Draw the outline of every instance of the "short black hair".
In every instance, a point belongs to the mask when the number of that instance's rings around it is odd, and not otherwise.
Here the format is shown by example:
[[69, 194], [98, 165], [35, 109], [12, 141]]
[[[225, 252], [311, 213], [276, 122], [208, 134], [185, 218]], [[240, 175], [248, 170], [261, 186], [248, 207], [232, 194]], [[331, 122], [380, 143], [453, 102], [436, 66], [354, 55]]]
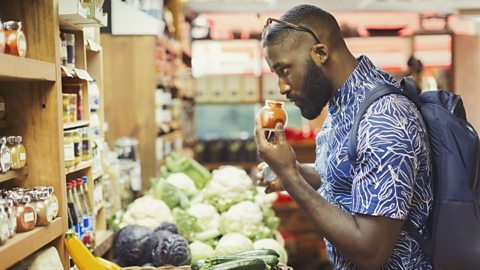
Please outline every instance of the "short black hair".
[[[280, 17], [281, 20], [309, 28], [316, 33], [322, 43], [326, 43], [331, 45], [343, 40], [339, 25], [333, 15], [317, 6], [304, 4], [292, 8]], [[280, 44], [289, 45], [294, 45], [305, 40], [305, 35], [310, 35], [308, 33], [296, 30], [280, 23], [275, 23], [262, 39], [263, 47]]]

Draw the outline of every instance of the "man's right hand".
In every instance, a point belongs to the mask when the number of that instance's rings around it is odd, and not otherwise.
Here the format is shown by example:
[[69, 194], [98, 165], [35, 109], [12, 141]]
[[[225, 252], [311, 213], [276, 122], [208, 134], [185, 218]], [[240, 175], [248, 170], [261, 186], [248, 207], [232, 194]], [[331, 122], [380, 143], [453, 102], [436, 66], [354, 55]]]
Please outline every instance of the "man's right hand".
[[281, 184], [280, 179], [276, 178], [272, 180], [266, 181], [264, 178], [264, 173], [265, 169], [269, 166], [265, 162], [261, 162], [261, 163], [257, 165], [257, 171], [255, 175], [256, 179], [256, 184], [260, 186], [264, 186], [266, 187], [265, 192], [268, 193], [276, 192], [284, 190], [282, 185]]

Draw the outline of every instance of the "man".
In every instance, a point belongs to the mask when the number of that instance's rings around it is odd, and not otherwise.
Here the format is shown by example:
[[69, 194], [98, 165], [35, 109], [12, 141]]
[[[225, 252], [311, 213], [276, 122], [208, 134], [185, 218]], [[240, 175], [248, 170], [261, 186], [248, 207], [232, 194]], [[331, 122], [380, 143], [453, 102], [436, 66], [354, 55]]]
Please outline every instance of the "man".
[[[280, 92], [298, 107], [305, 118], [315, 119], [328, 103], [328, 115], [323, 127], [316, 139], [317, 146], [315, 168], [299, 164], [292, 149], [285, 139], [282, 124], [276, 126], [277, 143], [273, 144], [267, 141], [261, 126], [261, 121], [257, 116], [255, 135], [261, 159], [266, 162], [278, 177], [279, 184], [290, 194], [325, 239], [332, 269], [432, 269], [431, 263], [421, 251], [418, 244], [403, 228], [405, 220], [410, 219], [420, 230], [425, 225], [432, 203], [432, 192], [430, 184], [430, 163], [428, 141], [425, 126], [419, 112], [413, 103], [402, 95], [388, 95], [377, 100], [363, 116], [359, 126], [356, 162], [350, 163], [347, 153], [349, 133], [360, 104], [364, 97], [378, 85], [387, 84], [398, 85], [394, 78], [374, 66], [366, 56], [355, 58], [348, 49], [342, 37], [338, 24], [333, 16], [317, 7], [309, 5], [301, 5], [288, 10], [279, 20], [269, 19], [265, 25], [262, 43], [266, 59], [271, 70], [277, 74]], [[266, 183], [268, 191], [277, 190], [278, 183]]]

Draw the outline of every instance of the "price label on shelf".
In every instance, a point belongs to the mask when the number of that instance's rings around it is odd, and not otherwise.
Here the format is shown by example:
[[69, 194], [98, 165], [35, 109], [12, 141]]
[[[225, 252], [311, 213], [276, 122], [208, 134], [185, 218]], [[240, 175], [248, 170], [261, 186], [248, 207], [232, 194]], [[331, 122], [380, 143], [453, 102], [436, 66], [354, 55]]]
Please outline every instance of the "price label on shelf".
[[61, 68], [63, 72], [68, 77], [74, 77], [73, 75], [73, 71], [68, 67], [62, 65]]
[[93, 79], [87, 71], [85, 70], [74, 68], [75, 73], [77, 74], [78, 78], [88, 81], [92, 81]]

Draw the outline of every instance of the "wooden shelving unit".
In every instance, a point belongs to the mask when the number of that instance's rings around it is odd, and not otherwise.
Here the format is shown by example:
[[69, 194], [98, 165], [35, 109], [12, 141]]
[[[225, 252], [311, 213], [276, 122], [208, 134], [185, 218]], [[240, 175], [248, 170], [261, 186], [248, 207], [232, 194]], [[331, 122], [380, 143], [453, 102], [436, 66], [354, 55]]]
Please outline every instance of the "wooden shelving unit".
[[[19, 187], [30, 188], [38, 186], [52, 186], [59, 203], [59, 214], [53, 223], [45, 227], [38, 227], [29, 232], [19, 233], [0, 247], [0, 269], [7, 269], [37, 251], [53, 245], [59, 253], [64, 269], [69, 269], [69, 257], [63, 241], [68, 226], [66, 180], [86, 175], [90, 181], [86, 184], [93, 195], [92, 161], [85, 161], [72, 168], [65, 169], [64, 156], [64, 129], [84, 128], [90, 126], [87, 81], [94, 77], [101, 84], [103, 75], [101, 58], [103, 57], [101, 48], [98, 27], [96, 36], [90, 44], [84, 40], [84, 23], [80, 20], [72, 21], [58, 15], [60, 3], [72, 2], [80, 4], [79, 0], [58, 1], [54, 0], [34, 1], [20, 0], [1, 2], [0, 15], [3, 21], [10, 20], [21, 21], [27, 44], [27, 53], [25, 58], [0, 54], [0, 94], [4, 97], [6, 106], [6, 119], [0, 121], [0, 136], [13, 135], [21, 135], [28, 154], [27, 167], [18, 171], [10, 171], [0, 176], [0, 189]], [[86, 90], [82, 92], [84, 96], [84, 116], [81, 121], [64, 125], [62, 111], [63, 104], [62, 95], [62, 83], [79, 82]], [[68, 77], [60, 62], [60, 43], [59, 28], [75, 34], [76, 59], [75, 63], [78, 70], [71, 71], [73, 79]], [[89, 58], [92, 52], [97, 55]]]
[[2, 54], [0, 54], [0, 80], [5, 81], [56, 81], [56, 67], [54, 63], [50, 63], [42, 61], [31, 59]]
[[64, 124], [64, 130], [73, 129], [82, 127], [86, 127], [90, 124], [89, 121], [85, 120], [81, 120], [73, 123]]
[[27, 177], [28, 169], [29, 168], [25, 167], [19, 170], [12, 170], [4, 174], [0, 174], [0, 183], [3, 182], [14, 179]]
[[23, 233], [19, 233], [2, 246], [0, 248], [0, 269], [6, 269], [21, 260], [25, 258], [64, 234], [63, 218], [58, 218], [46, 227], [38, 227], [31, 231]]
[[113, 243], [114, 235], [113, 231], [107, 230], [98, 230], [96, 236], [97, 244], [96, 248], [93, 252], [95, 256], [102, 256], [111, 248]]

